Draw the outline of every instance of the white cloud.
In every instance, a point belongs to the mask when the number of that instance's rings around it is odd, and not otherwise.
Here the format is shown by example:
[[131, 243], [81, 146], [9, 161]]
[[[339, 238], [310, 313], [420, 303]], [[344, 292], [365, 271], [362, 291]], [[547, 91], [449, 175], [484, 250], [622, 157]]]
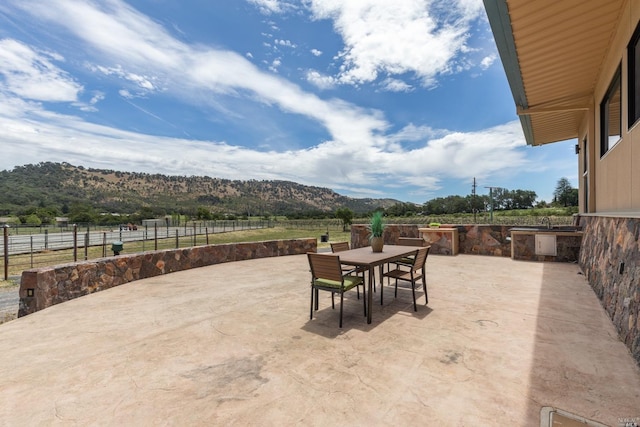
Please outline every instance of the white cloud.
[[115, 67], [93, 66], [88, 67], [94, 71], [97, 71], [109, 76], [116, 76], [129, 82], [133, 83], [135, 88], [144, 92], [151, 92], [160, 89], [153, 83], [159, 79], [157, 77], [142, 75], [125, 71], [121, 65]]
[[498, 57], [494, 54], [483, 58], [481, 62], [481, 68], [486, 70], [487, 69], [494, 63], [497, 58]]
[[483, 13], [481, 0], [453, 0], [445, 5], [425, 0], [399, 0], [395, 1], [379, 0], [341, 1], [333, 0], [309, 0], [309, 6], [316, 19], [332, 19], [335, 30], [342, 36], [345, 46], [338, 56], [343, 62], [337, 78], [342, 83], [355, 85], [375, 81], [381, 73], [392, 75], [413, 73], [426, 88], [435, 85], [437, 75], [452, 72], [458, 55], [465, 50], [471, 22]]
[[314, 70], [307, 71], [306, 77], [307, 81], [320, 89], [326, 90], [334, 87], [336, 83], [334, 78], [330, 76], [320, 74], [320, 73]]
[[279, 68], [281, 64], [281, 59], [277, 58], [273, 60], [272, 61], [268, 68], [273, 72], [277, 73]]
[[[438, 186], [440, 177], [464, 178], [491, 174], [496, 170], [517, 170], [523, 167], [524, 159], [519, 149], [524, 143], [518, 122], [467, 134], [412, 126], [390, 135], [391, 125], [380, 111], [363, 108], [339, 99], [324, 99], [277, 75], [260, 69], [241, 54], [200, 45], [192, 46], [175, 39], [158, 24], [120, 1], [82, 3], [70, 0], [50, 0], [50, 7], [43, 8], [37, 0], [10, 0], [41, 25], [60, 26], [93, 56], [94, 70], [128, 83], [118, 93], [129, 102], [142, 93], [152, 96], [161, 90], [164, 95], [195, 105], [215, 108], [223, 114], [234, 114], [233, 109], [216, 103], [219, 97], [240, 98], [304, 118], [323, 127], [329, 137], [309, 148], [280, 151], [246, 148], [226, 142], [183, 139], [141, 134], [88, 123], [77, 117], [49, 112], [41, 105], [15, 97], [29, 98], [24, 80], [0, 92], [0, 125], [3, 150], [0, 168], [42, 160], [63, 161], [88, 166], [167, 174], [209, 174], [231, 179], [284, 179], [334, 188], [358, 188], [362, 192], [395, 183], [432, 189]], [[464, 39], [459, 33], [463, 27], [435, 26], [419, 1], [411, 8], [408, 2], [326, 2], [313, 1], [314, 10], [324, 6], [327, 14], [334, 17], [348, 45], [343, 55], [346, 60], [339, 81], [363, 81], [382, 71], [388, 74], [413, 71], [426, 81], [445, 69]], [[43, 72], [34, 75], [35, 84], [42, 75], [62, 88], [54, 99], [75, 102], [81, 86], [61, 71], [47, 64]], [[383, 27], [361, 41], [355, 40], [364, 33], [346, 18], [367, 17], [367, 26], [380, 23]], [[336, 79], [310, 70], [305, 77], [317, 87], [330, 88]], [[403, 20], [415, 31], [430, 30], [424, 35], [413, 35], [408, 32], [394, 33], [402, 16], [413, 18]], [[427, 42], [433, 62], [411, 65], [409, 61], [426, 55], [417, 40]], [[39, 55], [31, 67], [3, 66], [2, 70], [31, 70], [48, 56]], [[388, 87], [403, 88], [401, 83], [389, 77]], [[454, 40], [453, 47], [445, 50], [442, 38]], [[136, 107], [159, 120], [163, 118], [132, 103]], [[356, 3], [371, 6], [366, 14]], [[269, 64], [277, 70], [280, 60], [275, 60]], [[382, 15], [392, 13], [386, 25]], [[391, 40], [381, 39], [386, 30]], [[270, 5], [256, 0], [255, 4]]]
[[[505, 174], [521, 170], [527, 163], [520, 148], [525, 144], [518, 121], [473, 133], [465, 133], [436, 130], [426, 127], [408, 126], [397, 133], [373, 138], [357, 130], [339, 140], [327, 141], [310, 148], [280, 152], [259, 150], [232, 145], [225, 142], [182, 139], [135, 133], [89, 123], [73, 116], [51, 113], [38, 106], [0, 97], [0, 128], [3, 134], [3, 156], [0, 160], [0, 168], [10, 168], [17, 164], [37, 163], [44, 159], [93, 167], [176, 175], [210, 175], [213, 170], [216, 176], [232, 179], [289, 179], [296, 182], [317, 185], [375, 196], [377, 191], [390, 184], [401, 186], [411, 185], [428, 192], [439, 188], [441, 180], [447, 178], [466, 179], [491, 176], [498, 170]], [[343, 121], [348, 124], [357, 118], [351, 110], [341, 110], [339, 115], [347, 114]], [[343, 143], [359, 136], [365, 139], [360, 143]], [[411, 142], [414, 149], [403, 149], [404, 142]], [[305, 164], [304, 169], [291, 166]], [[359, 166], [354, 168], [354, 158]], [[146, 113], [163, 120], [147, 111]]]
[[323, 53], [323, 52], [317, 49], [311, 49], [311, 53], [315, 56], [317, 57], [322, 55]]
[[297, 46], [289, 40], [276, 39], [275, 38], [274, 43], [280, 46], [290, 47], [292, 48], [296, 48]]
[[124, 89], [122, 89], [117, 92], [124, 98], [129, 99], [136, 97], [135, 96], [131, 94], [128, 90]]
[[396, 92], [409, 92], [413, 90], [413, 87], [405, 82], [399, 79], [387, 78], [382, 82], [381, 86], [385, 91]]
[[77, 100], [78, 95], [83, 89], [82, 85], [78, 84], [66, 72], [54, 65], [52, 61], [64, 61], [60, 55], [37, 51], [18, 41], [9, 39], [1, 39], [0, 44], [0, 74], [4, 76], [4, 84], [0, 79], [0, 89], [31, 100], [57, 102], [73, 102]]
[[99, 91], [95, 92], [93, 97], [91, 98], [90, 103], [92, 105], [94, 105], [101, 101], [105, 98], [105, 94], [103, 93], [104, 92]]
[[287, 11], [296, 9], [296, 6], [292, 3], [281, 0], [246, 0], [250, 3], [258, 7], [261, 12], [266, 15], [275, 14], [279, 14], [283, 13]]

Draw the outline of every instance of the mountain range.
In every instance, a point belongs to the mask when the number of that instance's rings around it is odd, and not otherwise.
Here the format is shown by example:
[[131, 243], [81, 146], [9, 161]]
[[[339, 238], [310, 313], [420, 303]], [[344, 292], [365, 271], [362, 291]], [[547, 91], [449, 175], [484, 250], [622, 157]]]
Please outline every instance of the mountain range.
[[172, 176], [87, 168], [66, 163], [43, 162], [35, 165], [16, 166], [12, 171], [0, 171], [0, 215], [18, 215], [29, 207], [53, 209], [63, 213], [75, 204], [88, 205], [97, 212], [132, 214], [146, 208], [157, 214], [165, 214], [174, 212], [193, 213], [201, 207], [213, 213], [229, 213], [237, 215], [289, 215], [297, 213], [330, 213], [339, 208], [349, 208], [357, 214], [367, 213], [381, 207], [386, 208], [401, 202], [391, 199], [353, 198], [341, 195], [330, 189], [303, 185], [288, 181], [231, 180], [204, 176]]

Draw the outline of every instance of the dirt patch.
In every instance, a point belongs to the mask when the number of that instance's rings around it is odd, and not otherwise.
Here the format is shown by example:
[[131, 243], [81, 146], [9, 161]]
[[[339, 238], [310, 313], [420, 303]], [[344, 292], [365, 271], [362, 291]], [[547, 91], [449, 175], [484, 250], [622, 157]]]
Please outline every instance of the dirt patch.
[[18, 298], [19, 285], [11, 281], [0, 281], [0, 324], [13, 320], [17, 317], [19, 296]]

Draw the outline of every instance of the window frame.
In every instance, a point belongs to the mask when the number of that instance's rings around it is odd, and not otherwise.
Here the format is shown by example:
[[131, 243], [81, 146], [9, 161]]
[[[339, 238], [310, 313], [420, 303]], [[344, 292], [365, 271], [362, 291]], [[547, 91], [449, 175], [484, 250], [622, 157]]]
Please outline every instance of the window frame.
[[640, 23], [638, 23], [631, 38], [627, 47], [627, 69], [628, 73], [627, 77], [628, 83], [628, 128], [631, 129], [640, 119]]
[[[622, 91], [621, 66], [618, 65], [610, 84], [600, 104], [600, 156], [601, 158], [617, 144], [622, 139]], [[611, 142], [611, 138], [609, 134], [609, 124], [610, 100], [615, 99], [616, 91], [618, 96], [619, 108], [620, 113], [618, 127], [619, 132], [618, 137], [614, 142]]]

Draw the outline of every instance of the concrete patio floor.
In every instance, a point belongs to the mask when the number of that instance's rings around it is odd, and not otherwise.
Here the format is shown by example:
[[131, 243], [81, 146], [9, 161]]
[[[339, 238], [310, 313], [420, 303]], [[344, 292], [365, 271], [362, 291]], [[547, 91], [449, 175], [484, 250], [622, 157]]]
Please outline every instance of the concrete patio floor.
[[379, 305], [379, 291], [374, 296], [373, 323], [368, 325], [354, 291], [346, 294], [344, 328], [338, 329], [338, 310], [332, 310], [328, 293], [321, 293], [320, 308], [309, 321], [309, 272], [305, 255], [227, 263], [146, 279], [64, 303], [0, 326], [0, 426], [48, 425], [176, 425], [265, 426], [308, 425], [540, 426], [541, 407], [551, 406], [614, 427], [622, 420], [640, 419], [640, 371], [575, 264], [518, 262], [510, 259], [467, 255], [429, 257], [427, 263], [430, 304], [426, 307], [420, 290], [417, 313], [413, 312], [410, 290], [401, 288], [397, 299], [393, 299], [393, 287], [385, 287], [384, 307]]

